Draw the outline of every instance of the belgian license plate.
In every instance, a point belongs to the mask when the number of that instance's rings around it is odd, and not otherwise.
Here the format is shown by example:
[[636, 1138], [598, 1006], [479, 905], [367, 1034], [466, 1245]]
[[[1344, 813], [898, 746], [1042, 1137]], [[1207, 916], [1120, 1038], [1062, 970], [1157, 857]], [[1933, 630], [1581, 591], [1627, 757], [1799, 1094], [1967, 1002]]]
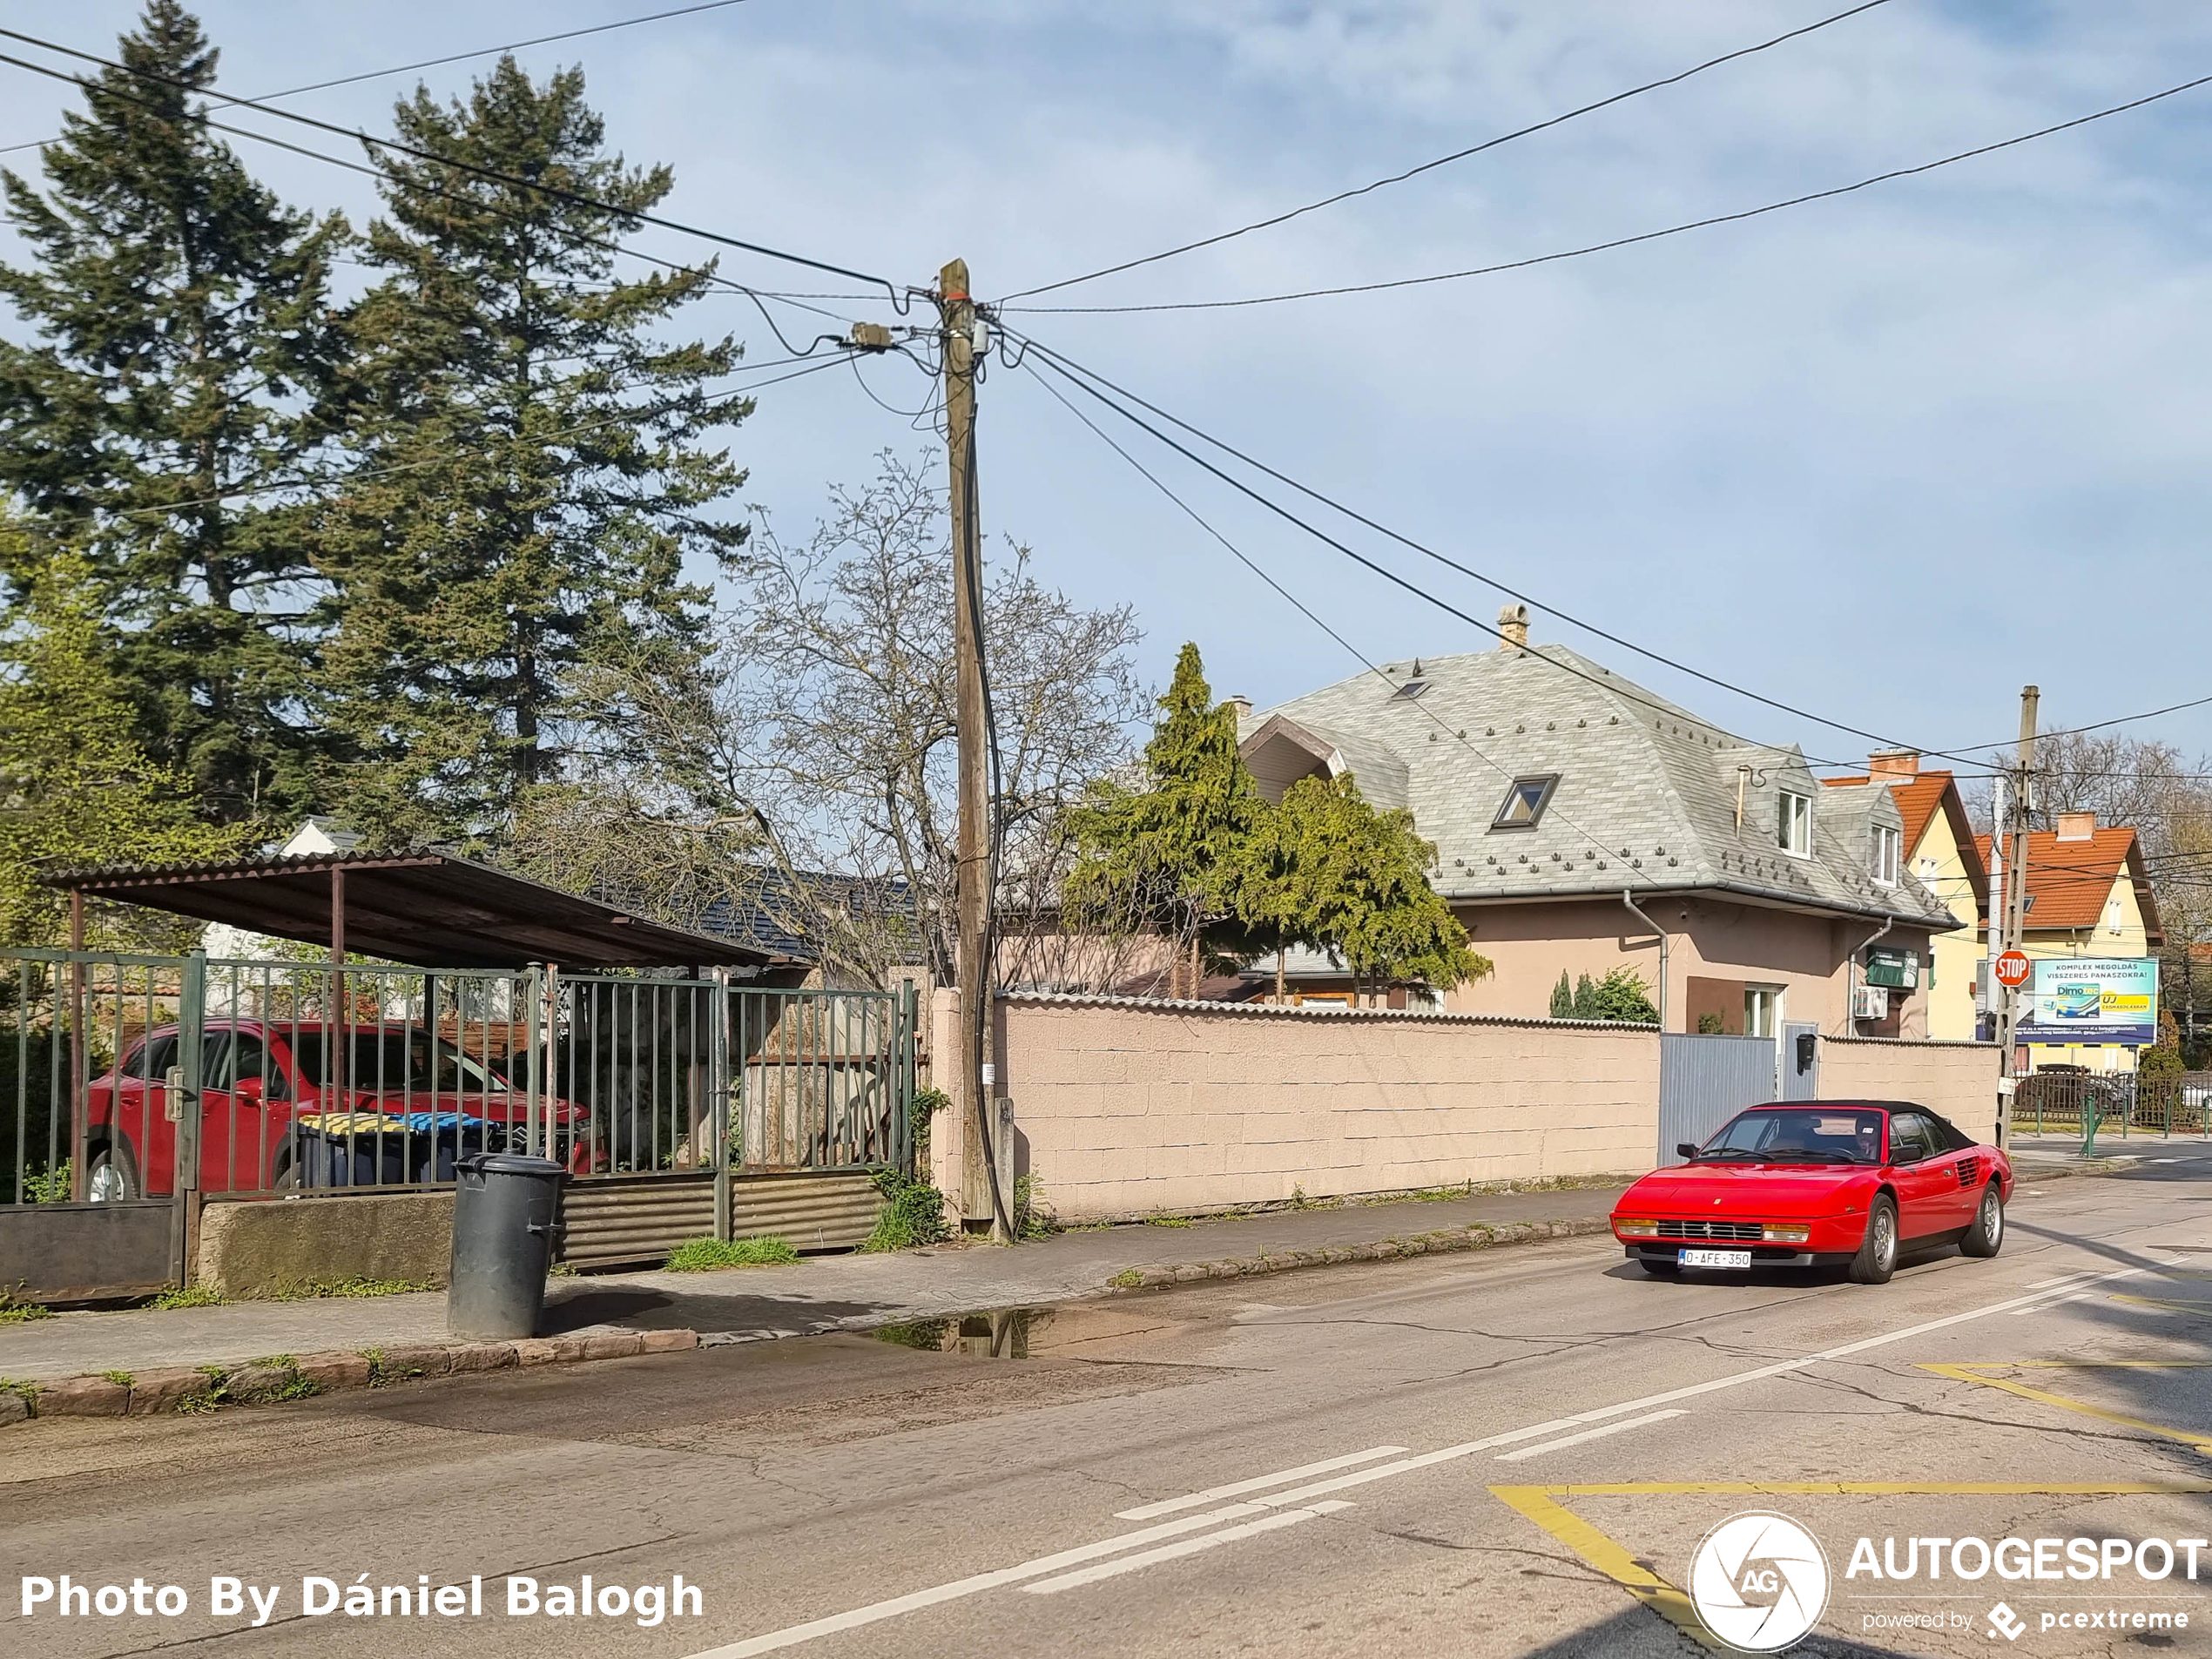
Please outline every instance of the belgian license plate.
[[1747, 1250], [1727, 1250], [1686, 1248], [1681, 1251], [1679, 1258], [1680, 1264], [1686, 1267], [1748, 1270], [1752, 1264], [1751, 1252]]

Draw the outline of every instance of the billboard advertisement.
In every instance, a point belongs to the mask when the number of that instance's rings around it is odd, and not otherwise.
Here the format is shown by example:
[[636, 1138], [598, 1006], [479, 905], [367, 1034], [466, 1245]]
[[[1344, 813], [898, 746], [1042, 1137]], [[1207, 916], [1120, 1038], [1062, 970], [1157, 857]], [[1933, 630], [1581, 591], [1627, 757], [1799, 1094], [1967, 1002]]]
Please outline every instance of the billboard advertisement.
[[2097, 1043], [2141, 1046], [2155, 1043], [2157, 1033], [2158, 961], [2154, 958], [2063, 958], [2035, 960], [2021, 1012], [2019, 1041], [2033, 1043]]

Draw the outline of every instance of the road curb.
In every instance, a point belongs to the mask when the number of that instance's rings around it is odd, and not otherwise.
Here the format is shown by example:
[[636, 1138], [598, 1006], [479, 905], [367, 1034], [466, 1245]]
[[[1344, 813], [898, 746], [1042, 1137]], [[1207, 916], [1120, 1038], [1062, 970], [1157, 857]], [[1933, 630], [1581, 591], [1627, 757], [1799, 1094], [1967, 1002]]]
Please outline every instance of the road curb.
[[417, 1345], [268, 1357], [244, 1363], [131, 1372], [115, 1371], [43, 1382], [0, 1379], [0, 1426], [41, 1419], [206, 1414], [228, 1406], [268, 1405], [354, 1389], [384, 1387], [401, 1381], [548, 1365], [566, 1365], [693, 1349], [700, 1345], [696, 1330], [675, 1329], [530, 1339], [508, 1342]]
[[1538, 1223], [1478, 1224], [1377, 1241], [1197, 1264], [1127, 1269], [1107, 1281], [1109, 1290], [1134, 1291], [1198, 1281], [1261, 1275], [1349, 1263], [1390, 1260], [1580, 1237], [1610, 1235], [1609, 1218], [1594, 1217]]

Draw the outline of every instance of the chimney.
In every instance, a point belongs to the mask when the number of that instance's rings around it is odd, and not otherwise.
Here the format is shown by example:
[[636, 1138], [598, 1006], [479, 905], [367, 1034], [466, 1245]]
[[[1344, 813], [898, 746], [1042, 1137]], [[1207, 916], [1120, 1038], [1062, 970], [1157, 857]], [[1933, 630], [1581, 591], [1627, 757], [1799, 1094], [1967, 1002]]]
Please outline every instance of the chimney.
[[1240, 694], [1231, 694], [1225, 700], [1228, 705], [1233, 710], [1239, 729], [1250, 722], [1252, 713], [1252, 704], [1249, 697]]
[[2056, 815], [2056, 840], [2060, 842], [2078, 842], [2092, 840], [2097, 827], [2097, 814], [2093, 811], [2062, 812]]
[[1920, 754], [1916, 751], [1898, 749], [1877, 752], [1869, 758], [1870, 774], [1872, 780], [1911, 779], [1917, 776], [1920, 769]]
[[1528, 643], [1528, 612], [1527, 605], [1515, 604], [1502, 607], [1499, 614], [1498, 631], [1507, 645], [1526, 649]]

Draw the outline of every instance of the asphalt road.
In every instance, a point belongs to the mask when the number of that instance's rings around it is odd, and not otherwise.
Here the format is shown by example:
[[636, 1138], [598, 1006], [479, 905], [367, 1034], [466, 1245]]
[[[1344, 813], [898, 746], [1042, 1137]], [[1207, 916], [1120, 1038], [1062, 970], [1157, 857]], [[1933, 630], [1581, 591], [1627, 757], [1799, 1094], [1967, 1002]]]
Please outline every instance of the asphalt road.
[[[204, 1420], [34, 1423], [0, 1439], [0, 1652], [64, 1656], [167, 1651], [260, 1655], [1656, 1655], [1688, 1652], [1689, 1563], [1716, 1524], [1748, 1509], [1791, 1519], [1825, 1552], [1826, 1608], [1802, 1652], [2117, 1654], [2212, 1649], [2212, 1544], [2187, 1578], [2181, 1541], [2212, 1534], [2212, 1161], [2182, 1161], [2023, 1192], [1998, 1259], [1919, 1258], [1881, 1289], [1792, 1275], [1648, 1280], [1600, 1240], [1219, 1283], [903, 1334], [910, 1344], [842, 1335], [390, 1390]], [[574, 1587], [697, 1585], [698, 1609], [640, 1629], [634, 1615], [509, 1615], [506, 1575]], [[414, 1590], [483, 1579], [482, 1615], [304, 1614], [301, 1578]], [[179, 1587], [184, 1614], [22, 1613], [19, 1580], [68, 1573], [77, 1583]], [[1770, 1631], [1811, 1570], [1765, 1541], [1729, 1561]], [[213, 1575], [278, 1589], [266, 1626], [207, 1611]], [[2003, 1579], [1959, 1541], [2011, 1538], [2057, 1576]], [[2100, 1566], [2124, 1549], [2109, 1579], [2064, 1576], [2076, 1536]], [[1910, 1539], [1942, 1538], [1939, 1581]], [[1912, 1580], [1874, 1575], [1885, 1541]]]

